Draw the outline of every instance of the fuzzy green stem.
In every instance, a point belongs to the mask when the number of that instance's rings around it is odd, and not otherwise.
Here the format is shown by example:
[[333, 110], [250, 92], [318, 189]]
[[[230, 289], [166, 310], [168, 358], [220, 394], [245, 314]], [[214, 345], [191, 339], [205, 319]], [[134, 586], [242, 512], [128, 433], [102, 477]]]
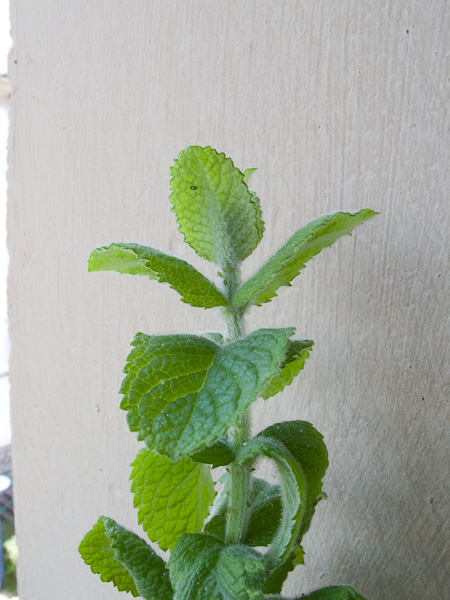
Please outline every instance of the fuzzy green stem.
[[[229, 508], [226, 529], [226, 538], [228, 543], [239, 543], [243, 535], [246, 523], [247, 503], [250, 489], [251, 477], [250, 465], [238, 465], [232, 464], [230, 468], [231, 484]], [[239, 268], [229, 265], [224, 268], [224, 282], [227, 297], [230, 303], [224, 310], [224, 315], [227, 331], [227, 336], [230, 342], [236, 341], [244, 336], [244, 328], [243, 309], [232, 306], [231, 302], [234, 294], [239, 285]], [[229, 432], [233, 446], [237, 452], [250, 438], [250, 417], [248, 412], [241, 416], [236, 424]]]

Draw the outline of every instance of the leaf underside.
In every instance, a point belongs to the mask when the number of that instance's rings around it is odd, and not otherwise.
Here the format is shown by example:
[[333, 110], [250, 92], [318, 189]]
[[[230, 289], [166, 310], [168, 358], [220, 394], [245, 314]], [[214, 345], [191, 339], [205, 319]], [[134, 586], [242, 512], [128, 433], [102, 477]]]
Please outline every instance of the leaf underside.
[[186, 242], [201, 256], [223, 268], [229, 265], [235, 265], [251, 254], [262, 237], [264, 229], [259, 202], [249, 190], [244, 179], [244, 174], [235, 167], [231, 159], [209, 147], [190, 146], [181, 152], [171, 168], [171, 191], [170, 199], [177, 217], [180, 232], [184, 234]]
[[132, 483], [131, 491], [134, 495], [134, 505], [138, 510], [138, 519], [152, 542], [157, 542], [162, 550], [172, 549], [181, 534], [201, 531], [205, 520], [214, 501], [214, 484], [208, 467], [194, 462], [189, 459], [184, 459], [174, 463], [166, 457], [142, 448], [132, 465], [131, 479]]
[[340, 212], [326, 216], [312, 222], [295, 233], [281, 249], [253, 276], [238, 289], [232, 301], [234, 306], [253, 305], [260, 305], [269, 301], [275, 296], [279, 287], [288, 285], [306, 265], [308, 261], [345, 234], [350, 234], [355, 227], [378, 214], [370, 209], [363, 209], [355, 213]]
[[305, 477], [300, 464], [285, 445], [275, 438], [258, 436], [248, 442], [238, 453], [236, 463], [238, 465], [243, 462], [252, 461], [259, 456], [263, 455], [273, 460], [277, 467], [281, 482], [281, 496], [283, 508], [283, 518], [273, 538], [268, 552], [266, 556], [270, 572], [274, 571], [288, 559], [296, 546], [305, 510], [305, 505], [307, 490]]
[[190, 263], [152, 248], [132, 243], [114, 243], [109, 246], [95, 249], [89, 259], [89, 271], [116, 271], [123, 274], [134, 274], [147, 277], [162, 283], [168, 283], [170, 287], [179, 293], [182, 301], [196, 307], [209, 308], [228, 305], [228, 301], [211, 281], [193, 267]]
[[[296, 461], [300, 464], [306, 480], [307, 490], [305, 505], [301, 523], [291, 546], [291, 552], [281, 564], [271, 572], [263, 590], [267, 593], [279, 593], [288, 573], [294, 569], [299, 562], [299, 549], [301, 561], [303, 556], [301, 548], [301, 541], [303, 536], [309, 528], [317, 504], [322, 497], [322, 480], [328, 466], [328, 453], [321, 434], [309, 423], [303, 421], [294, 421], [274, 424], [257, 435], [265, 439], [270, 439], [281, 442], [289, 451]], [[269, 514], [266, 519], [271, 519]]]
[[328, 467], [328, 452], [322, 436], [308, 421], [289, 421], [275, 424], [262, 431], [258, 436], [277, 440], [282, 442], [300, 464], [306, 478], [308, 491], [304, 517], [300, 532], [302, 536], [309, 528], [317, 504], [322, 497], [322, 481]]
[[138, 432], [138, 439], [144, 440], [148, 448], [165, 455], [174, 460], [189, 456], [212, 445], [226, 433], [259, 395], [267, 380], [275, 374], [284, 357], [288, 338], [294, 331], [290, 329], [261, 329], [225, 347], [220, 347], [205, 338], [191, 335], [153, 336], [137, 334], [132, 344], [134, 348], [128, 356], [124, 371], [126, 375], [119, 392], [125, 394], [120, 407], [128, 411], [127, 419], [130, 429]]
[[164, 561], [140, 537], [119, 525], [112, 519], [101, 516], [91, 531], [86, 534], [79, 547], [79, 551], [82, 557], [94, 573], [99, 574], [102, 581], [111, 582], [121, 591], [129, 592], [135, 597], [139, 596], [147, 600], [171, 600], [173, 593]]

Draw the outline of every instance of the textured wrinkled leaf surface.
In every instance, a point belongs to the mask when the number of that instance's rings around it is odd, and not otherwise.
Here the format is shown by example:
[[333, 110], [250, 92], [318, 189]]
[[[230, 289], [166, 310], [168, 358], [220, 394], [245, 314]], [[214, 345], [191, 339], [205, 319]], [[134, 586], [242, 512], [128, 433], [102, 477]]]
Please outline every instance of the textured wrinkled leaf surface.
[[311, 340], [290, 340], [286, 348], [286, 355], [278, 371], [265, 385], [261, 393], [262, 398], [266, 400], [283, 390], [287, 386], [291, 384], [294, 378], [304, 367], [306, 359], [308, 358], [314, 344]]
[[139, 536], [117, 524], [114, 520], [106, 517], [101, 517], [90, 532], [84, 538], [79, 547], [79, 552], [94, 573], [99, 574], [103, 582], [111, 582], [121, 591], [129, 592], [135, 597], [139, 596], [147, 600], [171, 600], [173, 593], [164, 561]]
[[264, 228], [259, 203], [250, 192], [244, 180], [244, 174], [235, 167], [231, 159], [209, 147], [190, 146], [181, 152], [171, 169], [171, 191], [170, 199], [177, 217], [180, 232], [184, 234], [186, 242], [201, 256], [223, 268], [227, 266], [236, 264], [251, 254], [262, 237]]
[[225, 546], [221, 541], [214, 537], [206, 534], [186, 534], [181, 537], [174, 549], [168, 564], [171, 582], [175, 591], [174, 600], [263, 600], [261, 589], [265, 574], [265, 562], [263, 557], [255, 551], [243, 545], [235, 545]]
[[299, 553], [303, 560], [303, 554], [300, 544], [303, 536], [309, 528], [316, 506], [322, 495], [322, 480], [328, 466], [328, 455], [326, 447], [323, 441], [323, 437], [310, 423], [302, 421], [293, 421], [274, 424], [259, 434], [263, 439], [272, 439], [282, 442], [301, 466], [307, 483], [307, 492], [303, 515], [300, 527], [292, 539], [291, 552], [279, 566], [272, 570], [263, 588], [266, 593], [279, 593], [289, 572], [293, 570], [297, 564], [304, 564], [299, 562]]
[[281, 496], [283, 508], [283, 518], [274, 536], [269, 550], [266, 556], [271, 571], [286, 561], [296, 546], [305, 509], [307, 488], [306, 487], [306, 480], [300, 464], [284, 444], [277, 439], [257, 436], [251, 440], [237, 453], [236, 465], [254, 459], [261, 454], [275, 461], [281, 480]]
[[152, 248], [132, 243], [114, 243], [109, 246], [95, 249], [89, 259], [89, 271], [116, 271], [123, 274], [134, 274], [148, 277], [163, 283], [168, 283], [170, 287], [179, 293], [182, 301], [196, 307], [210, 308], [220, 306], [225, 306], [229, 303], [215, 285], [189, 263], [185, 261]]
[[323, 588], [315, 591], [296, 600], [367, 600], [362, 596], [353, 588], [349, 586], [331, 586], [333, 587]]
[[124, 369], [126, 374], [120, 391], [125, 395], [120, 407], [128, 411], [128, 423], [132, 431], [137, 431], [139, 439], [143, 439], [148, 447], [174, 460], [191, 455], [211, 445], [224, 435], [257, 397], [268, 379], [273, 376], [284, 357], [287, 340], [294, 330], [290, 329], [261, 329], [240, 340], [223, 347], [218, 346], [205, 338], [191, 335], [151, 336], [137, 334], [132, 344], [134, 348], [129, 355]]
[[271, 300], [276, 294], [279, 287], [287, 285], [294, 279], [305, 266], [308, 261], [345, 234], [350, 234], [356, 226], [378, 214], [370, 209], [363, 209], [356, 213], [339, 212], [331, 215], [325, 216], [309, 224], [295, 233], [281, 249], [253, 276], [238, 289], [233, 299], [233, 305], [238, 306], [249, 305], [260, 305]]
[[291, 421], [274, 424], [262, 431], [258, 436], [275, 439], [283, 443], [302, 467], [307, 483], [307, 490], [306, 505], [300, 533], [302, 535], [308, 530], [317, 504], [322, 496], [322, 481], [328, 467], [328, 452], [322, 436], [311, 424], [305, 421]]
[[138, 510], [138, 519], [152, 542], [158, 542], [162, 551], [172, 548], [181, 534], [201, 531], [205, 520], [214, 501], [214, 484], [208, 466], [193, 462], [189, 459], [184, 459], [175, 463], [166, 457], [143, 448], [138, 454], [132, 465], [131, 479], [132, 483], [131, 490], [134, 495], [134, 505]]

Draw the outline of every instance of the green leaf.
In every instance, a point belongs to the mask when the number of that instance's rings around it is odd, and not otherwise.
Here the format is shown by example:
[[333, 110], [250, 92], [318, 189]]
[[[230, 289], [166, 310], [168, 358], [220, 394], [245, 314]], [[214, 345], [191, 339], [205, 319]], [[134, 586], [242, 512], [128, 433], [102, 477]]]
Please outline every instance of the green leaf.
[[356, 213], [339, 212], [332, 215], [325, 216], [309, 224], [295, 233], [283, 247], [253, 276], [238, 289], [232, 301], [235, 306], [252, 305], [260, 305], [271, 300], [280, 286], [288, 285], [299, 273], [305, 266], [306, 262], [344, 235], [349, 234], [359, 224], [378, 214], [370, 209], [363, 209]]
[[151, 336], [137, 334], [132, 344], [134, 348], [128, 357], [125, 369], [126, 376], [119, 391], [125, 395], [120, 407], [128, 411], [128, 423], [132, 431], [138, 431], [140, 439], [144, 439], [147, 447], [167, 456], [173, 460], [192, 455], [213, 444], [227, 432], [257, 397], [268, 379], [273, 376], [284, 357], [286, 344], [294, 331], [290, 329], [261, 329], [236, 342], [220, 347], [205, 338], [191, 335]]
[[271, 546], [266, 556], [269, 567], [272, 571], [287, 560], [296, 546], [305, 510], [307, 489], [306, 479], [300, 464], [284, 444], [277, 439], [259, 436], [252, 439], [239, 450], [236, 460], [236, 465], [249, 461], [253, 462], [261, 454], [275, 461], [281, 480], [281, 493], [283, 508], [283, 517], [271, 542]]
[[79, 552], [94, 573], [99, 574], [102, 581], [111, 582], [121, 591], [129, 592], [135, 597], [139, 596], [147, 600], [171, 600], [173, 593], [164, 561], [140, 537], [117, 524], [114, 520], [101, 516], [90, 532], [84, 538], [79, 547]]
[[352, 588], [349, 586], [334, 586], [330, 587], [324, 588], [315, 591], [309, 594], [304, 596], [303, 595], [297, 600], [367, 600]]
[[202, 449], [191, 456], [193, 460], [200, 463], [210, 464], [214, 468], [228, 465], [235, 460], [236, 453], [232, 446], [224, 439], [220, 439], [211, 446]]
[[300, 464], [307, 481], [307, 496], [304, 516], [300, 531], [301, 536], [308, 530], [317, 504], [323, 496], [322, 489], [322, 480], [328, 467], [328, 452], [322, 436], [311, 424], [305, 421], [290, 421], [275, 424], [260, 432], [257, 437], [268, 438], [282, 442]]
[[298, 551], [303, 556], [300, 544], [303, 536], [309, 528], [318, 501], [323, 498], [322, 487], [322, 480], [328, 466], [328, 453], [321, 435], [310, 423], [303, 421], [294, 421], [274, 424], [257, 435], [265, 439], [272, 439], [282, 442], [301, 466], [307, 483], [307, 491], [303, 518], [295, 539], [292, 539], [291, 552], [280, 565], [272, 569], [263, 589], [267, 593], [279, 593], [289, 572], [293, 570], [297, 564], [304, 564], [299, 562]]
[[245, 183], [243, 173], [236, 168], [231, 160], [210, 147], [203, 148], [191, 145], [180, 153], [171, 170], [171, 201], [176, 214], [180, 232], [184, 234], [186, 242], [201, 256], [223, 268], [239, 263], [253, 252], [262, 237], [264, 229], [259, 206]]
[[133, 469], [131, 475], [132, 485], [131, 490], [134, 495], [134, 505], [138, 510], [138, 519], [152, 542], [158, 542], [161, 549], [166, 550], [173, 547], [181, 534], [201, 531], [205, 520], [214, 501], [214, 485], [209, 468], [187, 459], [174, 463], [166, 457], [159, 455], [144, 448], [138, 454], [132, 465]]
[[286, 354], [284, 360], [280, 365], [279, 370], [266, 384], [261, 394], [262, 398], [266, 400], [278, 393], [286, 387], [291, 384], [295, 376], [302, 370], [314, 344], [311, 340], [290, 340], [286, 348]]
[[235, 545], [225, 546], [221, 541], [214, 537], [206, 534], [185, 534], [180, 538], [171, 555], [168, 565], [171, 581], [175, 591], [174, 600], [264, 600], [261, 588], [265, 573], [265, 558], [255, 551], [243, 545]]
[[248, 185], [250, 179], [253, 173], [259, 169], [256, 168], [249, 168], [245, 169], [243, 174], [244, 176], [244, 182]]
[[251, 546], [268, 546], [272, 541], [280, 524], [282, 516], [282, 508], [281, 489], [279, 485], [272, 485], [260, 478], [253, 478], [253, 487], [249, 512], [249, 522], [244, 541], [245, 544]]
[[89, 271], [116, 271], [123, 274], [135, 274], [148, 277], [163, 283], [168, 283], [172, 289], [176, 290], [181, 296], [182, 301], [196, 307], [210, 308], [220, 306], [226, 306], [228, 302], [216, 286], [190, 264], [185, 261], [151, 248], [132, 243], [114, 243], [109, 246], [95, 249], [91, 254], [89, 260]]
[[[244, 544], [250, 546], [267, 546], [271, 543], [281, 521], [282, 511], [281, 488], [277, 485], [272, 485], [264, 480], [257, 478], [253, 478], [253, 483], [250, 497], [249, 516], [249, 523], [243, 541]], [[225, 539], [226, 529], [226, 517], [229, 501], [226, 485], [229, 484], [229, 473], [224, 473], [227, 477], [224, 492], [222, 492], [224, 498], [220, 506], [215, 506], [214, 515], [205, 526], [204, 531], [223, 540]]]

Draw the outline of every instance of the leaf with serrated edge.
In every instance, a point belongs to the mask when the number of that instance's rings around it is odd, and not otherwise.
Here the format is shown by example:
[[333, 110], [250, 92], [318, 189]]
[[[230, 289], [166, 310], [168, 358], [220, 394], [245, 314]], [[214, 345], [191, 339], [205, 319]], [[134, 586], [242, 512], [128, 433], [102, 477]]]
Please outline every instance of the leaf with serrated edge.
[[171, 549], [181, 534], [202, 531], [204, 521], [214, 500], [214, 484], [208, 467], [186, 459], [174, 463], [164, 456], [159, 455], [144, 448], [138, 454], [132, 465], [131, 479], [132, 483], [131, 490], [134, 495], [134, 505], [138, 510], [138, 519], [152, 542], [158, 542], [162, 550]]
[[281, 364], [279, 370], [266, 384], [261, 393], [261, 397], [266, 400], [283, 390], [287, 386], [291, 384], [295, 376], [304, 368], [305, 362], [312, 350], [313, 342], [310, 340], [291, 340], [288, 344], [286, 350], [286, 355], [284, 360]]
[[205, 534], [185, 534], [180, 538], [173, 551], [168, 563], [170, 578], [175, 591], [174, 600], [264, 600], [261, 588], [265, 573], [265, 558], [255, 551], [243, 545], [233, 545], [227, 546], [215, 537]]
[[125, 367], [126, 376], [120, 390], [125, 396], [120, 407], [129, 412], [128, 420], [131, 430], [140, 432], [138, 438], [144, 440], [148, 448], [165, 455], [174, 460], [191, 455], [206, 447], [210, 446], [225, 434], [258, 396], [268, 379], [273, 376], [284, 357], [286, 345], [294, 329], [261, 329], [244, 338], [221, 348], [205, 338], [189, 335], [161, 336], [148, 336], [137, 333]]
[[260, 305], [271, 300], [275, 296], [279, 287], [287, 285], [294, 279], [305, 266], [308, 261], [345, 234], [350, 234], [355, 227], [372, 217], [379, 214], [369, 209], [363, 209], [356, 213], [339, 212], [331, 215], [325, 216], [309, 224], [295, 233], [283, 247], [253, 276], [248, 280], [237, 290], [232, 302], [234, 306], [253, 305]]
[[267, 593], [276, 593], [281, 591], [282, 585], [289, 572], [293, 570], [298, 563], [296, 552], [303, 536], [309, 528], [316, 506], [322, 495], [322, 480], [328, 466], [328, 453], [321, 435], [310, 423], [303, 421], [295, 421], [274, 424], [257, 435], [265, 439], [272, 439], [282, 442], [300, 464], [302, 468], [307, 484], [307, 492], [302, 523], [292, 546], [292, 552], [281, 565], [272, 570], [263, 590]]
[[171, 191], [170, 199], [176, 214], [180, 232], [184, 234], [186, 242], [201, 256], [223, 268], [237, 264], [251, 254], [258, 244], [263, 234], [263, 224], [258, 207], [244, 180], [244, 175], [234, 165], [231, 159], [209, 147], [190, 146], [181, 152], [171, 168]]
[[300, 532], [302, 536], [309, 528], [316, 506], [322, 495], [322, 481], [328, 467], [328, 452], [322, 436], [308, 421], [289, 421], [274, 424], [259, 433], [257, 437], [276, 439], [284, 444], [300, 464], [306, 478], [308, 491], [305, 512]]
[[79, 552], [94, 573], [99, 574], [102, 581], [111, 582], [121, 591], [129, 592], [135, 597], [139, 596], [146, 600], [171, 600], [173, 593], [164, 561], [137, 535], [119, 525], [112, 519], [101, 516], [90, 532], [85, 536], [80, 545]]
[[240, 465], [247, 462], [253, 462], [257, 457], [262, 455], [266, 456], [274, 461], [280, 474], [283, 510], [283, 518], [275, 534], [268, 552], [266, 556], [269, 568], [273, 570], [286, 561], [296, 546], [305, 510], [307, 487], [306, 479], [300, 464], [284, 444], [278, 440], [262, 436], [253, 438], [239, 450], [235, 464]]
[[168, 283], [170, 287], [179, 293], [182, 301], [196, 307], [210, 308], [220, 306], [225, 306], [229, 303], [215, 285], [189, 263], [185, 261], [152, 248], [132, 243], [114, 243], [109, 246], [95, 249], [89, 259], [89, 271], [116, 271], [123, 274], [135, 274], [148, 277], [163, 283]]

